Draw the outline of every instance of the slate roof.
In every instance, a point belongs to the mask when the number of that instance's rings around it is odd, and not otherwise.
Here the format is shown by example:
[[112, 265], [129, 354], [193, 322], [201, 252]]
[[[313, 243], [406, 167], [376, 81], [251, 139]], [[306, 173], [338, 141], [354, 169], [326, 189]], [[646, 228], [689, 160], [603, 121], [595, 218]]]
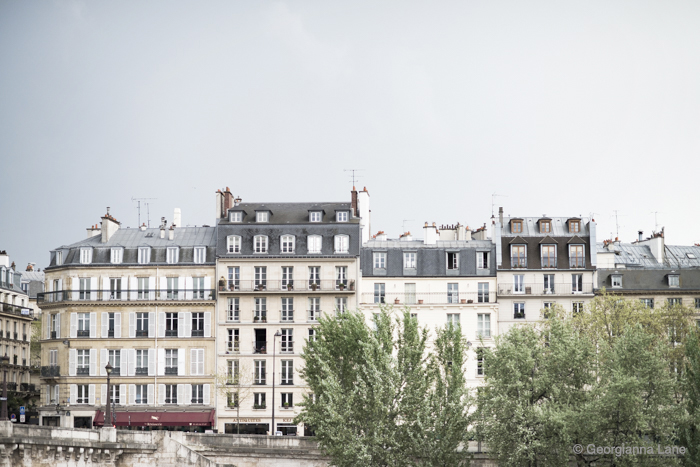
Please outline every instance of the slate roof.
[[[229, 212], [238, 211], [245, 211], [245, 215], [242, 222], [236, 222], [232, 223], [225, 219], [221, 219], [220, 223], [239, 224], [254, 224], [258, 225], [281, 224], [320, 224], [317, 222], [309, 222], [309, 211], [323, 211], [323, 215], [321, 223], [335, 223], [335, 214], [337, 210], [350, 211], [348, 221], [343, 224], [352, 223], [359, 223], [360, 219], [353, 216], [351, 203], [345, 202], [305, 203], [289, 203], [242, 203], [229, 209]], [[262, 223], [256, 222], [256, 211], [270, 211], [271, 214], [268, 222]]]
[[[530, 236], [539, 237], [552, 236], [550, 237], [576, 236], [584, 237], [589, 236], [589, 218], [567, 217], [504, 217], [501, 233], [501, 237]], [[580, 231], [575, 233], [570, 233], [567, 224], [568, 219], [580, 219]], [[540, 232], [538, 222], [541, 219], [551, 220], [551, 232]], [[523, 231], [518, 233], [511, 233], [511, 219], [522, 220], [522, 225]]]
[[[597, 253], [615, 253], [615, 264], [623, 264], [628, 268], [650, 268], [657, 269], [680, 268], [700, 268], [700, 247], [694, 246], [681, 246], [665, 245], [665, 260], [662, 264], [658, 262], [648, 245], [644, 245], [616, 242], [611, 244], [609, 248], [605, 247], [603, 243], [596, 243]], [[690, 253], [694, 258], [688, 256]]]
[[102, 243], [100, 234], [60, 248], [73, 248], [87, 246], [108, 248], [111, 247], [136, 248], [140, 246], [149, 246], [155, 248], [164, 248], [168, 246], [178, 246], [182, 247], [193, 246], [213, 246], [215, 242], [215, 227], [176, 227], [174, 230], [174, 240], [168, 240], [168, 232], [169, 228], [166, 227], [165, 238], [160, 238], [160, 228], [148, 228], [143, 231], [137, 228], [120, 228], [111, 237], [108, 242]]

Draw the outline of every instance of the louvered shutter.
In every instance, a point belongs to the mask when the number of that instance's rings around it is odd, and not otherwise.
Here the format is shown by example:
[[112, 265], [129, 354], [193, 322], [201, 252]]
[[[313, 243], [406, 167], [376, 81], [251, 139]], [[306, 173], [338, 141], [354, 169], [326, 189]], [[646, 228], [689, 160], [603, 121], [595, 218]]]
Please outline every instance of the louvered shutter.
[[124, 277], [123, 276], [120, 280], [121, 284], [121, 300], [124, 301], [128, 300], [128, 278]]
[[97, 300], [97, 292], [99, 288], [98, 281], [97, 277], [91, 277], [90, 280], [90, 300], [93, 301]]
[[[184, 330], [183, 333], [184, 333], [183, 337], [192, 337], [192, 313], [190, 312], [184, 312]], [[183, 313], [180, 313], [180, 315], [183, 315]]]
[[51, 320], [53, 315], [51, 315], [47, 313], [48, 314], [44, 314], [44, 315], [47, 319], [46, 325], [47, 323], [46, 332], [46, 339], [51, 339]]
[[131, 338], [135, 338], [136, 322], [136, 313], [134, 312], [129, 312], [129, 337]]
[[106, 405], [107, 399], [107, 385], [105, 384], [101, 384], [101, 403], [102, 405]]
[[115, 322], [114, 337], [117, 338], [121, 338], [121, 321], [122, 313], [120, 312], [116, 312], [115, 315]]
[[151, 376], [155, 376], [156, 361], [156, 349], [152, 348], [148, 348], [148, 375]]
[[156, 350], [158, 351], [158, 357], [157, 374], [162, 376], [163, 374], [164, 376], [165, 360], [165, 349], [160, 348]]
[[205, 277], [204, 278], [204, 298], [206, 299], [210, 299], [212, 285], [211, 287], [211, 278], [207, 276]]
[[178, 315], [178, 338], [186, 337], [185, 336], [185, 319], [186, 313], [184, 312], [179, 312]]
[[209, 384], [204, 384], [203, 387], [203, 404], [206, 405], [210, 405], [210, 390], [211, 385]]
[[108, 313], [106, 312], [102, 312], [101, 315], [101, 324], [102, 338], [108, 338], [108, 324], [109, 326]]
[[102, 295], [101, 300], [106, 301], [113, 299], [110, 296], [110, 279], [107, 277], [103, 277], [102, 280]]
[[190, 375], [197, 375], [198, 361], [197, 349], [190, 349]]
[[205, 312], [204, 315], [204, 337], [208, 337], [207, 338], [211, 337], [211, 317], [212, 313], [210, 312]]
[[158, 403], [161, 405], [165, 404], [165, 385], [163, 384], [159, 384], [158, 387]]
[[155, 312], [149, 312], [148, 315], [148, 337], [150, 338], [154, 338], [156, 334], [155, 329], [156, 331], [156, 321], [155, 316], [156, 316]]
[[61, 315], [59, 312], [56, 317], [56, 338], [59, 339], [61, 338], [61, 325], [60, 327], [61, 319]]
[[119, 399], [118, 404], [123, 405], [127, 405], [127, 389], [126, 384], [120, 384], [119, 387]]
[[70, 394], [68, 403], [71, 404], [76, 404], [77, 402], [77, 385], [75, 384], [71, 384], [70, 387]]
[[130, 277], [129, 280], [129, 290], [130, 300], [135, 301], [133, 300], [137, 300], [138, 292], [138, 282], [136, 277]]
[[159, 312], [158, 315], [158, 337], [160, 338], [165, 337], [165, 330], [166, 326], [165, 319], [165, 313], [163, 312]]
[[69, 333], [70, 338], [76, 338], [77, 336], [77, 313], [71, 313], [70, 316], [70, 335]]
[[185, 299], [188, 300], [192, 300], [193, 298], [193, 278], [191, 277], [186, 277], [185, 280]]
[[129, 395], [128, 404], [132, 404], [132, 405], [136, 403], [136, 385], [134, 384], [129, 384]]
[[154, 384], [148, 384], [147, 387], [147, 404], [152, 406], [153, 404], [154, 406]]
[[180, 403], [184, 405], [189, 405], [191, 404], [192, 396], [192, 385], [190, 384], [185, 384], [184, 387], [184, 398], [182, 402], [178, 401], [178, 403]]
[[106, 376], [106, 372], [105, 367], [107, 365], [108, 361], [108, 350], [106, 349], [100, 349], [100, 375], [102, 376]]
[[203, 375], [205, 374], [204, 369], [204, 349], [199, 349], [197, 350], [198, 356], [198, 366], [197, 370], [199, 375]]
[[76, 376], [77, 349], [69, 349], [69, 376]]
[[186, 287], [185, 281], [185, 277], [178, 277], [178, 294], [177, 298], [178, 300], [182, 300], [185, 296], [185, 292], [184, 291]]
[[177, 384], [177, 403], [180, 404], [185, 404], [184, 400], [185, 400], [184, 388], [185, 384]]
[[185, 354], [186, 356], [184, 349], [181, 348], [176, 350], [178, 350], [178, 375], [185, 375]]
[[97, 349], [90, 349], [90, 376], [97, 376]]
[[134, 349], [126, 349], [126, 353], [127, 352], [129, 356], [128, 367], [128, 376], [135, 376], [136, 360], [136, 350]]
[[148, 280], [149, 293], [148, 294], [149, 300], [155, 300], [156, 298], [156, 278], [154, 277], [149, 277]]
[[90, 384], [88, 387], [88, 395], [89, 393], [88, 401], [89, 405], [95, 406], [95, 384]]
[[96, 319], [96, 312], [91, 312], [90, 315], [90, 337], [93, 338], [98, 338], [96, 324], [97, 326]]
[[162, 276], [159, 280], [160, 283], [159, 288], [160, 299], [164, 301], [167, 297], [167, 278]]
[[128, 375], [129, 361], [130, 354], [129, 353], [129, 349], [121, 349], [120, 352], [120, 375], [124, 376]]

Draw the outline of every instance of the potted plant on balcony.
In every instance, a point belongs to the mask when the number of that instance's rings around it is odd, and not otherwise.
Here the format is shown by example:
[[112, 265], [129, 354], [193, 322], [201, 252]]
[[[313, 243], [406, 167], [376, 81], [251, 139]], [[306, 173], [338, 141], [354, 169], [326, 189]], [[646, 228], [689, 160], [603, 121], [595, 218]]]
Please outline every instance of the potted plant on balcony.
[[418, 304], [420, 305], [424, 303], [424, 300], [422, 299], [418, 299]]
[[293, 284], [288, 282], [286, 286], [288, 291], [292, 291], [293, 289]]
[[259, 322], [260, 318], [257, 316], [256, 315], [253, 319], [254, 323], [255, 323]]
[[473, 303], [473, 299], [468, 299], [467, 302], [469, 304]]
[[224, 277], [223, 276], [219, 279], [218, 283], [220, 292], [225, 290], [226, 281]]
[[264, 288], [263, 284], [258, 284], [257, 286], [257, 290], [260, 291], [262, 291]]
[[355, 289], [355, 282], [354, 280], [350, 280], [349, 285], [349, 290], [354, 291]]
[[339, 290], [342, 291], [345, 289], [345, 284], [342, 282], [341, 281], [338, 285]]
[[396, 305], [400, 304], [400, 299], [397, 297], [394, 302]]
[[311, 285], [311, 287], [312, 291], [316, 291], [317, 289], [317, 283], [313, 282]]
[[286, 401], [283, 405], [284, 408], [289, 408], [289, 403], [287, 402]]

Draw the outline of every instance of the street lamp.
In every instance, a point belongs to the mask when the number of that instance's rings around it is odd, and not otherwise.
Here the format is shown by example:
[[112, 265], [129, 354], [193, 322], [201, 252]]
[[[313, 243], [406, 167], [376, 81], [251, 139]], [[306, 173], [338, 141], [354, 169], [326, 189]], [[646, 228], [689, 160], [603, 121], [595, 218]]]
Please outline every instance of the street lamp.
[[276, 338], [282, 335], [279, 329], [273, 336], [273, 360], [272, 383], [272, 433], [273, 437], [276, 433], [275, 426], [275, 360]]
[[113, 368], [109, 362], [105, 367], [107, 375], [107, 398], [105, 416], [104, 427], [112, 427], [112, 422], [110, 402], [111, 398], [110, 377], [111, 371], [112, 373]]
[[2, 401], [0, 415], [0, 421], [8, 421], [7, 396], [7, 380], [6, 382], [7, 374], [7, 370], [10, 360], [6, 353], [4, 356], [0, 357], [0, 363], [3, 369], [3, 384]]

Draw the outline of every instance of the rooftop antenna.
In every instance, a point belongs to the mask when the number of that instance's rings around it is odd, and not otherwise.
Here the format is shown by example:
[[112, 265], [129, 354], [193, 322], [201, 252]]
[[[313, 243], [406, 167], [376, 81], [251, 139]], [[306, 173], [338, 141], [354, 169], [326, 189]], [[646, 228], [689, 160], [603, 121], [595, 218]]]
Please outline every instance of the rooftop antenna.
[[343, 169], [344, 172], [351, 172], [352, 184], [355, 188], [357, 179], [361, 177], [360, 175], [356, 175], [355, 171], [356, 172], [360, 171], [364, 171], [364, 169]]
[[415, 221], [411, 219], [407, 220], [403, 220], [402, 227], [402, 234], [405, 233], [406, 233], [405, 223]]
[[492, 196], [492, 218], [494, 218], [495, 214], [494, 210], [495, 206], [495, 197], [509, 197], [506, 195], [500, 195], [494, 192], [491, 196]]
[[[138, 224], [137, 228], [141, 226], [141, 201], [151, 200], [155, 200], [158, 198], [136, 198], [132, 197], [131, 200], [132, 202], [135, 201], [137, 202], [138, 218]], [[143, 203], [146, 205], [147, 209], [147, 215], [148, 227], [150, 227], [150, 213], [149, 204], [151, 203]]]
[[658, 228], [659, 224], [658, 225], [658, 220], [657, 216], [659, 212], [657, 211], [655, 211], [650, 213], [654, 214], [655, 220], [655, 232], [658, 232]]
[[618, 213], [619, 211], [617, 210], [612, 211], [615, 213], [616, 232], [616, 238], [619, 238], [619, 228]]

